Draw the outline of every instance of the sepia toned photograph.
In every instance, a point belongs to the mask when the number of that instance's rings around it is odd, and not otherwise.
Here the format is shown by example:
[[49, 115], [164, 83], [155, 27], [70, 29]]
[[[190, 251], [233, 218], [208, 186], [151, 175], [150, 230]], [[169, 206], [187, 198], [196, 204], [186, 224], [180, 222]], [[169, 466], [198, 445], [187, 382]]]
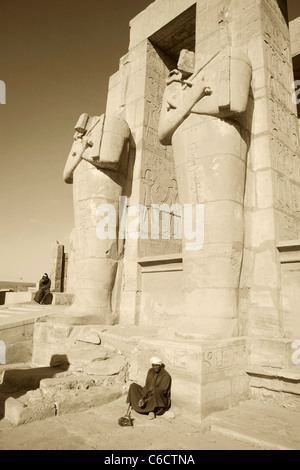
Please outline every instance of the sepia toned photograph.
[[298, 0], [87, 0], [0, 0], [0, 202], [0, 450], [98, 450], [100, 464], [129, 466], [200, 465], [200, 450], [300, 450], [300, 4]]

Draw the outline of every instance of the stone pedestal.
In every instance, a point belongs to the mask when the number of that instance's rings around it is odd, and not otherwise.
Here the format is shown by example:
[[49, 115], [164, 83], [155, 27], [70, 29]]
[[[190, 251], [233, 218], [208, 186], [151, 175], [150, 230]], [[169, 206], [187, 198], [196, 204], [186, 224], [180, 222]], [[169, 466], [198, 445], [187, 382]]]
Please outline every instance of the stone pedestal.
[[47, 322], [36, 323], [34, 333], [33, 364], [40, 365], [62, 366], [62, 361], [67, 361], [69, 371], [82, 369], [85, 373], [112, 374], [121, 370], [125, 363], [125, 357], [129, 364], [128, 379], [143, 385], [148, 371], [151, 366], [149, 360], [154, 354], [162, 357], [167, 371], [172, 375], [172, 406], [181, 409], [184, 415], [199, 422], [214, 411], [223, 410], [236, 405], [241, 401], [248, 399], [250, 394], [249, 377], [245, 372], [248, 362], [248, 338], [240, 338], [216, 341], [177, 337], [166, 332], [161, 337], [161, 332], [152, 328], [139, 327], [101, 326], [94, 325], [84, 326], [68, 326], [56, 323], [48, 319]]
[[174, 337], [169, 339], [144, 339], [140, 341], [131, 357], [130, 378], [141, 383], [145, 380], [149, 359], [154, 354], [163, 358], [166, 369], [172, 376], [172, 387], [171, 396], [173, 406], [181, 408], [186, 416], [196, 421], [200, 421], [213, 412], [224, 410], [236, 405], [240, 402], [248, 399], [250, 395], [249, 378], [245, 372], [248, 361], [248, 342], [246, 338], [240, 338], [218, 341], [179, 339]]

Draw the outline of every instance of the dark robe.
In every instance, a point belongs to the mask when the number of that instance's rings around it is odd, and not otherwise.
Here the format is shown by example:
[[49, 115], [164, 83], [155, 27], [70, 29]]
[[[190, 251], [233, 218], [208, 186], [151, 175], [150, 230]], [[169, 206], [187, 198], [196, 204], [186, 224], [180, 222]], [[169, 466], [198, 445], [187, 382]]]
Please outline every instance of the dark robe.
[[39, 282], [39, 289], [36, 293], [34, 299], [36, 302], [41, 303], [41, 302], [48, 303], [46, 300], [49, 296], [50, 292], [51, 281], [50, 278], [45, 278], [47, 279], [41, 279]]
[[[132, 407], [136, 412], [145, 414], [151, 412], [153, 412], [159, 415], [170, 408], [171, 404], [171, 377], [167, 371], [162, 367], [158, 374], [153, 367], [148, 371], [146, 379], [145, 386], [143, 387], [136, 383], [131, 384], [128, 392], [127, 403], [130, 403]], [[138, 406], [140, 399], [144, 399], [146, 403], [144, 407], [142, 408]]]

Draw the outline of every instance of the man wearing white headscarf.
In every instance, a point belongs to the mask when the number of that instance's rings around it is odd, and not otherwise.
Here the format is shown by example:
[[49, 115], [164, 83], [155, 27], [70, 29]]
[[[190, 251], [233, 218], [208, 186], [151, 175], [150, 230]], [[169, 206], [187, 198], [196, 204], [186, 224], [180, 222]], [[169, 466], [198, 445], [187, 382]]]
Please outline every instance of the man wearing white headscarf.
[[148, 371], [144, 387], [136, 383], [131, 384], [128, 392], [127, 401], [136, 412], [143, 414], [148, 414], [148, 419], [154, 419], [158, 415], [162, 414], [170, 408], [171, 404], [170, 396], [171, 386], [171, 377], [165, 369], [162, 358], [154, 356], [149, 360], [152, 366]]
[[35, 295], [34, 299], [37, 303], [44, 304], [48, 304], [52, 302], [52, 298], [48, 295], [50, 294], [51, 281], [47, 273], [44, 273], [40, 281], [39, 282], [39, 288]]

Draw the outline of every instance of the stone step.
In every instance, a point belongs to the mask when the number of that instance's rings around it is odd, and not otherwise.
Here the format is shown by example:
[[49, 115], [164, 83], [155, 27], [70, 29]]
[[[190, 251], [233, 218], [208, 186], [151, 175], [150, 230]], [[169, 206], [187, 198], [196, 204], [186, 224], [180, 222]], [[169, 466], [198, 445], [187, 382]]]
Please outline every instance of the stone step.
[[4, 417], [14, 425], [22, 424], [66, 413], [85, 410], [95, 406], [100, 406], [118, 398], [124, 393], [124, 381], [119, 381], [115, 375], [108, 376], [103, 374], [93, 375], [69, 371], [67, 363], [64, 367], [36, 367], [32, 364], [12, 364], [0, 366], [1, 381], [0, 386], [0, 417]]
[[[21, 313], [26, 312], [26, 313], [34, 311], [34, 312], [38, 311], [42, 311], [46, 308], [52, 307], [50, 306], [52, 305], [46, 306], [42, 306], [36, 307], [29, 305], [30, 306], [23, 305], [21, 306], [13, 306], [9, 307], [6, 309], [4, 310], [11, 313], [11, 312], [18, 313], [16, 314]], [[1, 311], [2, 313], [2, 310]]]
[[[25, 321], [30, 321], [35, 322], [39, 318], [46, 317], [61, 312], [65, 307], [61, 305], [49, 305], [45, 306], [36, 304], [32, 304], [16, 304], [9, 306], [0, 306], [0, 331], [4, 326], [6, 329], [10, 326], [12, 328], [18, 323]], [[1, 339], [1, 332], [0, 337]]]
[[[29, 308], [41, 308], [42, 306], [34, 301], [34, 296], [35, 298], [36, 291], [32, 291], [28, 292], [7, 292], [5, 296], [5, 301], [0, 304], [7, 308], [13, 308], [19, 305], [25, 305]], [[53, 296], [51, 305], [65, 305], [67, 306], [72, 304], [74, 300], [74, 293], [56, 292], [50, 292]]]
[[35, 421], [68, 413], [83, 411], [98, 406], [100, 406], [120, 398], [122, 394], [122, 389], [120, 385], [108, 385], [104, 386], [99, 386], [86, 389], [78, 389], [68, 390], [64, 393], [61, 391], [54, 394], [44, 394], [41, 389], [28, 392], [24, 395], [18, 398], [11, 397], [6, 400], [5, 405], [5, 418], [14, 425], [19, 425]]
[[292, 410], [265, 404], [256, 400], [251, 400], [232, 409], [212, 415], [209, 419], [212, 431], [227, 437], [239, 440], [259, 447], [266, 450], [300, 450], [300, 414]]
[[23, 309], [30, 310], [39, 310], [44, 308], [45, 307], [41, 305], [36, 303], [23, 303], [19, 304], [15, 304], [6, 306], [7, 309], [11, 311]]

